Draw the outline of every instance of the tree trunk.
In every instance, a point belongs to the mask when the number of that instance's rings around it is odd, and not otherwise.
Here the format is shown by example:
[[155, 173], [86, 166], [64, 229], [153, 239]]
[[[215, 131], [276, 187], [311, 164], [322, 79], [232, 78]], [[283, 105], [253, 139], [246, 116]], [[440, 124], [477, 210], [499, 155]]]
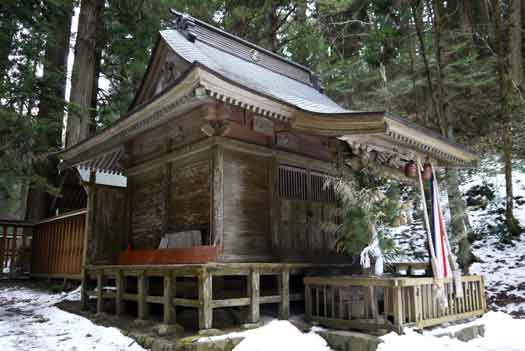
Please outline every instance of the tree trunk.
[[[506, 68], [507, 55], [505, 51], [503, 30], [501, 23], [501, 13], [498, 0], [492, 0], [491, 3], [494, 21], [494, 42], [496, 50], [497, 62], [497, 67], [500, 95], [500, 118], [503, 128], [503, 158], [506, 187], [506, 209], [505, 213], [507, 228], [510, 235], [519, 235], [520, 230], [516, 219], [513, 214], [513, 198], [512, 175], [512, 150], [513, 146], [512, 131], [512, 120], [511, 116], [512, 110], [511, 94], [512, 88], [512, 80], [509, 72]], [[509, 27], [509, 31], [512, 32], [512, 23]], [[511, 9], [514, 9], [511, 3]]]
[[81, 6], [77, 39], [75, 49], [75, 61], [73, 71], [70, 106], [66, 136], [66, 146], [70, 147], [87, 138], [93, 129], [92, 115], [91, 111], [94, 91], [93, 90], [97, 67], [96, 57], [97, 35], [98, 22], [102, 20], [102, 13], [104, 4], [104, 0], [83, 0]]
[[[433, 29], [435, 57], [437, 71], [435, 84], [433, 84], [432, 75], [426, 53], [423, 36], [423, 23], [422, 18], [417, 14], [421, 13], [416, 6], [412, 6], [414, 21], [421, 48], [421, 55], [423, 59], [433, 107], [442, 134], [450, 140], [454, 142], [453, 126], [450, 119], [450, 109], [446, 95], [445, 84], [444, 60], [442, 53], [442, 39], [444, 24], [444, 8], [442, 0], [433, 0], [432, 3], [434, 18]], [[470, 244], [467, 233], [467, 226], [465, 206], [461, 192], [459, 188], [459, 181], [456, 169], [448, 169], [446, 175], [450, 209], [452, 221], [451, 222], [451, 233], [456, 239], [459, 245], [458, 260], [464, 271], [468, 271], [472, 258]]]
[[[38, 118], [45, 127], [37, 137], [34, 143], [40, 147], [39, 152], [46, 152], [60, 149], [65, 103], [65, 94], [67, 70], [67, 59], [69, 51], [69, 45], [71, 21], [73, 6], [72, 1], [58, 7], [51, 7], [49, 15], [52, 29], [47, 38], [43, 65], [42, 94], [40, 98]], [[33, 161], [33, 171], [35, 175], [40, 177], [47, 184], [36, 184], [29, 189], [28, 200], [31, 205], [27, 207], [26, 219], [34, 221], [39, 220], [49, 216], [51, 197], [48, 190], [50, 186], [57, 186], [57, 160], [45, 158]]]

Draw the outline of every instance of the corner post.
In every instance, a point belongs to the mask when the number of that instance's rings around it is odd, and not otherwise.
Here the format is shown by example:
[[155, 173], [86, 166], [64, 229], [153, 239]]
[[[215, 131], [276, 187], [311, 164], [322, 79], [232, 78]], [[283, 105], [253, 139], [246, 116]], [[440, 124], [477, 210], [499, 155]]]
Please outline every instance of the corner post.
[[279, 319], [288, 319], [290, 312], [290, 304], [289, 281], [289, 272], [288, 268], [284, 268], [284, 270], [280, 273], [279, 282], [280, 303], [279, 306]]
[[224, 225], [223, 227], [224, 219], [224, 151], [223, 146], [219, 144], [214, 146], [212, 154], [212, 199], [211, 203], [212, 207], [211, 211], [212, 221], [212, 231], [214, 236], [212, 244], [219, 247], [219, 252], [222, 247], [223, 243]]
[[172, 272], [169, 272], [164, 275], [164, 324], [171, 324], [176, 322], [176, 311], [175, 307], [173, 303], [173, 299], [175, 295], [176, 284]]
[[138, 319], [143, 320], [147, 319], [149, 315], [149, 310], [148, 306], [147, 297], [149, 292], [148, 279], [146, 272], [143, 271], [139, 273], [138, 278]]
[[103, 283], [104, 279], [103, 274], [103, 270], [98, 270], [97, 273], [97, 313], [99, 313], [99, 314], [103, 312]]
[[117, 316], [119, 316], [123, 314], [123, 299], [122, 299], [125, 288], [124, 282], [124, 278], [122, 270], [118, 270], [116, 274], [116, 287], [115, 308], [115, 312]]
[[398, 286], [393, 287], [394, 297], [394, 303], [393, 307], [394, 313], [394, 328], [396, 332], [401, 333], [403, 328], [403, 309], [402, 288]]
[[91, 170], [88, 182], [87, 189], [88, 196], [87, 201], [87, 208], [85, 228], [83, 244], [82, 270], [81, 275], [82, 279], [81, 288], [81, 305], [83, 310], [87, 310], [88, 306], [87, 285], [87, 266], [92, 263], [91, 256], [91, 250], [89, 250], [88, 246], [92, 240], [94, 227], [95, 215], [96, 189], [96, 170]]
[[209, 329], [212, 328], [213, 313], [212, 304], [212, 276], [204, 266], [198, 278], [199, 294], [199, 308], [198, 312], [199, 318], [199, 330]]
[[249, 317], [251, 323], [257, 323], [260, 318], [260, 273], [256, 268], [252, 268], [249, 278], [249, 283], [250, 305], [250, 312]]

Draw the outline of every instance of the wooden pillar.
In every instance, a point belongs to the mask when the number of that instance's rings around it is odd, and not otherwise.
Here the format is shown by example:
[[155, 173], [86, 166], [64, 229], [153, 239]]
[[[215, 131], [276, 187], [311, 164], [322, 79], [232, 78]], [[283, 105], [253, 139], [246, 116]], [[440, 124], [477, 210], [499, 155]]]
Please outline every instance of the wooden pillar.
[[81, 277], [82, 275], [81, 292], [81, 303], [82, 309], [87, 309], [88, 305], [87, 286], [87, 266], [91, 264], [91, 253], [88, 247], [89, 243], [93, 240], [93, 236], [95, 216], [96, 187], [96, 173], [93, 169], [90, 173], [87, 189], [88, 196], [87, 199], [87, 211], [83, 244], [82, 263], [82, 270]]
[[279, 249], [279, 234], [280, 216], [281, 208], [280, 204], [279, 185], [279, 163], [276, 157], [273, 157], [270, 162], [270, 169], [269, 176], [270, 180], [269, 184], [270, 190], [270, 217], [269, 221], [271, 237], [271, 245], [272, 249]]
[[289, 271], [286, 267], [280, 274], [279, 279], [279, 290], [280, 296], [279, 315], [280, 319], [288, 319], [290, 312], [290, 304], [289, 281]]
[[206, 268], [203, 268], [198, 278], [199, 296], [199, 309], [198, 313], [199, 317], [199, 328], [200, 330], [213, 328], [212, 327], [213, 312], [212, 305], [212, 275], [208, 272]]
[[487, 311], [486, 300], [485, 289], [485, 285], [484, 276], [480, 276], [480, 287], [481, 305], [481, 309], [485, 312]]
[[212, 209], [211, 213], [212, 219], [213, 244], [222, 248], [224, 229], [223, 225], [224, 219], [224, 181], [223, 177], [224, 173], [224, 150], [222, 145], [216, 145], [213, 150], [212, 163], [213, 170], [212, 177], [213, 175], [212, 188], [212, 199], [211, 203]]
[[96, 275], [97, 277], [97, 313], [102, 313], [103, 311], [103, 283], [104, 279], [103, 274], [103, 270], [99, 270]]
[[[305, 317], [306, 321], [310, 321], [311, 320], [312, 312], [312, 302], [311, 289], [310, 285], [305, 284]], [[341, 315], [340, 318], [342, 318]]]
[[175, 296], [176, 283], [176, 279], [171, 272], [165, 273], [164, 278], [164, 323], [169, 324], [176, 322], [176, 310], [174, 305], [173, 300]]
[[123, 272], [119, 269], [116, 274], [116, 289], [115, 308], [115, 312], [117, 316], [119, 316], [123, 314], [124, 310], [123, 299], [122, 299], [125, 289], [125, 284]]
[[402, 332], [403, 324], [403, 309], [402, 288], [400, 287], [395, 287], [393, 288], [394, 294], [393, 305], [394, 319], [394, 327], [396, 332], [400, 333]]
[[12, 236], [10, 265], [9, 276], [13, 276], [14, 274], [15, 266], [15, 262], [17, 254], [17, 234], [18, 228], [15, 226], [13, 226]]
[[7, 245], [7, 229], [8, 229], [7, 225], [4, 224], [2, 227], [3, 227], [3, 237], [1, 241], [0, 252], [0, 270], [2, 270], [3, 271], [6, 254], [8, 246]]
[[257, 323], [260, 318], [260, 272], [256, 268], [252, 268], [249, 278], [249, 283], [250, 305], [250, 311], [249, 318], [251, 323]]
[[147, 276], [144, 271], [139, 273], [138, 280], [138, 319], [143, 320], [147, 319], [149, 316], [149, 307], [147, 302], [147, 298], [149, 291], [149, 281]]

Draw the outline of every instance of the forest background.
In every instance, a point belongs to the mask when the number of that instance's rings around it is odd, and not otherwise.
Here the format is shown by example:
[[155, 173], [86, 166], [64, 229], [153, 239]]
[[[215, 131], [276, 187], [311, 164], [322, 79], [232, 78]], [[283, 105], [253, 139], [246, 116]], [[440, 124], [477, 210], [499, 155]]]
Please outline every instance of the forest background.
[[[482, 156], [500, 156], [506, 182], [504, 237], [517, 237], [521, 229], [514, 216], [512, 177], [513, 165], [525, 155], [523, 112], [523, 74], [525, 0], [303, 0], [299, 1], [257, 0], [251, 1], [141, 0], [5, 0], [0, 3], [0, 217], [35, 219], [42, 216], [51, 197], [58, 192], [57, 160], [52, 154], [64, 147], [73, 145], [113, 123], [127, 111], [147, 67], [151, 51], [158, 37], [158, 30], [173, 26], [171, 8], [191, 15], [307, 66], [320, 73], [327, 94], [342, 105], [353, 110], [388, 110], [437, 131], [447, 138], [467, 145]], [[456, 169], [448, 169], [445, 176], [452, 221], [451, 230], [460, 248], [460, 261], [466, 263], [471, 259], [468, 221], [460, 188], [461, 178]], [[26, 209], [26, 197], [32, 205]]]

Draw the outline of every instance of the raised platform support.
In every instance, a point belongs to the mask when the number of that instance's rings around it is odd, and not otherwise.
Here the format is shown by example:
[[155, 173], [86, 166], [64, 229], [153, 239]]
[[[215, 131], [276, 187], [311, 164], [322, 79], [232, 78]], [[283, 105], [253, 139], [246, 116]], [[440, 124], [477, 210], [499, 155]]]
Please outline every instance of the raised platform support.
[[[206, 264], [150, 265], [127, 266], [123, 265], [99, 266], [87, 266], [83, 283], [83, 301], [87, 303], [89, 296], [97, 297], [97, 312], [105, 312], [103, 300], [113, 300], [115, 304], [115, 313], [119, 315], [123, 314], [126, 300], [137, 303], [137, 319], [149, 319], [149, 305], [154, 304], [162, 305], [164, 324], [173, 324], [177, 322], [176, 309], [179, 306], [197, 309], [199, 329], [213, 329], [213, 310], [217, 308], [239, 307], [244, 306], [248, 307], [247, 322], [256, 323], [260, 321], [260, 305], [265, 304], [279, 304], [279, 318], [286, 319], [290, 316], [290, 302], [305, 300], [301, 291], [291, 291], [290, 276], [303, 275], [306, 269], [341, 268], [346, 265], [324, 265], [276, 263], [208, 263]], [[213, 278], [227, 276], [245, 277], [246, 285], [243, 296], [226, 298], [213, 295]], [[274, 276], [278, 281], [276, 293], [261, 295], [261, 276]], [[178, 286], [178, 278], [187, 285], [189, 278], [193, 279], [196, 289], [187, 296]], [[150, 278], [158, 278], [157, 289], [160, 285], [162, 290], [153, 292], [149, 285]]]

